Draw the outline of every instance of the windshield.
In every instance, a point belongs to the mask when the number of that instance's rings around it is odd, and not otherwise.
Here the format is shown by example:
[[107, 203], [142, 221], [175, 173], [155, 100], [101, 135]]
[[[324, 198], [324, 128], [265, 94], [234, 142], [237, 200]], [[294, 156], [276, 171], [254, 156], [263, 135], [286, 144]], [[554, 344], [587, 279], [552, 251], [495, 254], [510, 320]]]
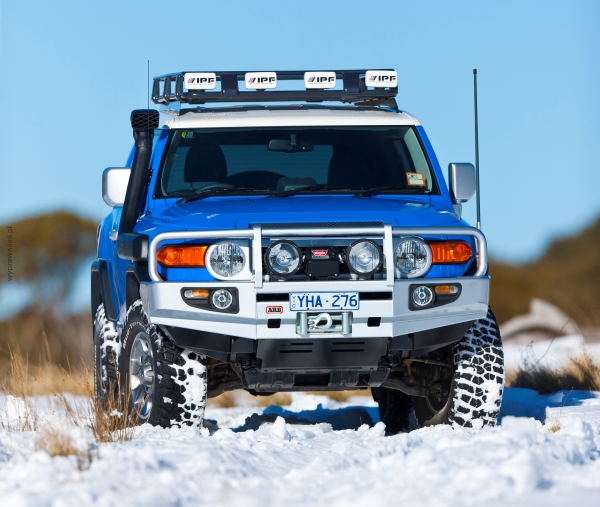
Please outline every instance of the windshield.
[[434, 176], [414, 128], [406, 126], [393, 127], [326, 127], [197, 129], [189, 130], [173, 129], [154, 197], [186, 197], [201, 193], [209, 194], [209, 189], [229, 194], [264, 193], [355, 193], [375, 189], [380, 193], [398, 193], [423, 194], [438, 193]]

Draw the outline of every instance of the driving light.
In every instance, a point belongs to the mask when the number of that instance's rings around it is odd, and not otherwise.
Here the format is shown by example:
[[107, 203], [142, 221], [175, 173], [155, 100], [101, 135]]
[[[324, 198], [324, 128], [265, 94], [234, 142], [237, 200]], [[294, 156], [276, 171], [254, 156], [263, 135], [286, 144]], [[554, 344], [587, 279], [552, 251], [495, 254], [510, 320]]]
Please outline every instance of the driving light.
[[423, 240], [415, 237], [415, 238], [403, 238], [396, 247], [394, 258], [396, 268], [400, 271], [401, 278], [413, 278], [423, 276], [429, 269], [432, 263], [432, 257], [431, 250], [427, 243]]
[[158, 264], [164, 267], [205, 267], [205, 256], [208, 246], [188, 245], [184, 246], [166, 245], [159, 249], [156, 257]]
[[434, 295], [432, 290], [426, 286], [418, 286], [413, 290], [412, 297], [414, 304], [420, 307], [424, 307], [430, 304], [433, 300]]
[[233, 297], [230, 291], [225, 289], [221, 289], [215, 291], [212, 296], [212, 303], [214, 307], [220, 310], [224, 310], [228, 308], [232, 305], [233, 301]]
[[363, 276], [367, 276], [376, 272], [380, 267], [382, 263], [382, 253], [380, 247], [374, 242], [370, 240], [362, 239], [353, 243], [348, 249], [346, 255], [348, 267], [354, 273]]
[[277, 276], [291, 276], [299, 270], [302, 264], [302, 255], [298, 246], [294, 243], [286, 240], [282, 240], [274, 243], [269, 246], [266, 252], [265, 257], [266, 264], [270, 272]]
[[225, 243], [216, 244], [210, 253], [210, 266], [217, 275], [224, 277], [232, 277], [238, 275], [243, 269], [246, 261], [244, 253], [241, 247], [234, 243], [223, 242]]

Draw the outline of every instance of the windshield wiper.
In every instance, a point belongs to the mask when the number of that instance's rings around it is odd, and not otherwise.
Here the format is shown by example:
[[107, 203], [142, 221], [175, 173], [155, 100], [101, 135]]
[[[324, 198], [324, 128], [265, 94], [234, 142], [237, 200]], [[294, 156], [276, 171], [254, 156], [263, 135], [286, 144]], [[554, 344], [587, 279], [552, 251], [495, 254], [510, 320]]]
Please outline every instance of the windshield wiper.
[[287, 197], [298, 194], [302, 192], [308, 191], [331, 190], [336, 190], [334, 191], [342, 190], [346, 190], [350, 191], [350, 188], [340, 187], [333, 187], [323, 184], [318, 185], [313, 185], [302, 187], [300, 187], [288, 190], [270, 194], [269, 197]]
[[[402, 190], [402, 193], [412, 193], [421, 190], [416, 188], [408, 188], [404, 186], [398, 185], [388, 185], [390, 186], [385, 186], [373, 188], [368, 190], [356, 193], [354, 196], [360, 198], [365, 197], [369, 197], [383, 193], [387, 191], [398, 190]], [[424, 190], [427, 192], [427, 189]]]
[[190, 196], [185, 197], [176, 202], [177, 204], [195, 201], [210, 197], [217, 194], [224, 193], [228, 191], [239, 192], [257, 192], [268, 193], [270, 190], [254, 188], [249, 188], [230, 186], [221, 186], [208, 189], [201, 190], [197, 192]]

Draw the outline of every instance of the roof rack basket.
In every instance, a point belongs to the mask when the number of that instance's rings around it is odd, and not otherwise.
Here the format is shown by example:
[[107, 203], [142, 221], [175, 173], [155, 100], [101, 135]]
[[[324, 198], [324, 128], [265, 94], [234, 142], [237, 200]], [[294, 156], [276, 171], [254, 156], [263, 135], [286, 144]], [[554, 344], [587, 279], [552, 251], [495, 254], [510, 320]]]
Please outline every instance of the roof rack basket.
[[[336, 80], [342, 80], [342, 89], [260, 90], [240, 90], [239, 83], [245, 81], [245, 72], [226, 71], [210, 73], [215, 75], [216, 83], [220, 83], [220, 89], [210, 90], [189, 90], [184, 87], [184, 77], [187, 72], [168, 74], [154, 78], [152, 99], [155, 104], [167, 105], [173, 102], [196, 104], [227, 102], [312, 102], [332, 101], [346, 103], [351, 103], [357, 106], [382, 106], [399, 111], [395, 98], [398, 91], [397, 86], [386, 88], [369, 88], [365, 83], [365, 76], [368, 70], [338, 70], [333, 72], [336, 76]], [[277, 81], [304, 81], [305, 71], [275, 71]], [[392, 69], [381, 69], [381, 72], [393, 72]]]

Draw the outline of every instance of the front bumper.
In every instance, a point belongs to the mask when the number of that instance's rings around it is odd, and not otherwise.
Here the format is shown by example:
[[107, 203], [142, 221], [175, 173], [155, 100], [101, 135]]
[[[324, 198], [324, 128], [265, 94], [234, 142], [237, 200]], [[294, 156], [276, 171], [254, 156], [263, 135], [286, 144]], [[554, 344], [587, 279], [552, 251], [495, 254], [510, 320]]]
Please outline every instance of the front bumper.
[[[159, 234], [150, 243], [148, 261], [151, 281], [141, 283], [140, 292], [145, 310], [153, 324], [160, 326], [179, 346], [192, 349], [224, 362], [239, 364], [245, 387], [257, 391], [271, 391], [321, 388], [340, 389], [382, 385], [391, 368], [388, 358], [400, 355], [415, 357], [460, 339], [472, 321], [486, 317], [488, 307], [489, 277], [485, 275], [487, 268], [486, 240], [479, 230], [468, 227], [395, 227], [385, 224], [381, 227], [263, 228], [256, 226], [248, 230], [186, 231]], [[334, 237], [379, 239], [383, 245], [384, 278], [375, 280], [267, 281], [262, 272], [262, 248], [268, 239], [293, 237], [324, 238]], [[157, 271], [156, 252], [162, 240], [244, 238], [250, 242], [250, 281], [174, 282], [163, 281]], [[394, 241], [400, 236], [416, 235], [461, 236], [470, 235], [477, 240], [477, 269], [474, 277], [396, 279], [393, 258]], [[335, 332], [308, 331], [299, 312], [290, 311], [289, 296], [290, 292], [360, 292], [360, 309], [334, 316], [343, 322]], [[223, 313], [190, 306], [182, 297], [183, 289], [215, 289], [224, 287], [237, 289], [239, 305], [237, 313]], [[457, 300], [415, 311], [410, 304], [411, 286], [460, 284], [461, 288]], [[266, 312], [269, 306], [280, 306], [276, 314]]]
[[[257, 289], [253, 282], [230, 282], [226, 286], [237, 288], [239, 295], [239, 313], [235, 314], [216, 312], [188, 306], [181, 296], [182, 289], [223, 287], [223, 282], [204, 283], [164, 282], [144, 282], [141, 291], [144, 308], [153, 324], [169, 326], [254, 340], [306, 338], [309, 334], [300, 334], [297, 325], [297, 313], [290, 310], [288, 301], [269, 302], [269, 295], [288, 294], [292, 292], [327, 292], [338, 291], [368, 293], [371, 299], [361, 299], [359, 310], [353, 310], [351, 332], [342, 336], [350, 338], [390, 338], [480, 319], [486, 317], [488, 305], [489, 276], [446, 279], [420, 279], [396, 280], [390, 288], [385, 281], [301, 282], [270, 282]], [[439, 284], [458, 283], [463, 287], [457, 300], [441, 306], [415, 311], [409, 308], [410, 286], [418, 283]], [[284, 310], [275, 317], [280, 320], [278, 328], [269, 327], [267, 322], [275, 316], [267, 314], [267, 306], [280, 305]], [[311, 338], [332, 338], [332, 333], [310, 333]], [[257, 301], [259, 294], [261, 301]]]

